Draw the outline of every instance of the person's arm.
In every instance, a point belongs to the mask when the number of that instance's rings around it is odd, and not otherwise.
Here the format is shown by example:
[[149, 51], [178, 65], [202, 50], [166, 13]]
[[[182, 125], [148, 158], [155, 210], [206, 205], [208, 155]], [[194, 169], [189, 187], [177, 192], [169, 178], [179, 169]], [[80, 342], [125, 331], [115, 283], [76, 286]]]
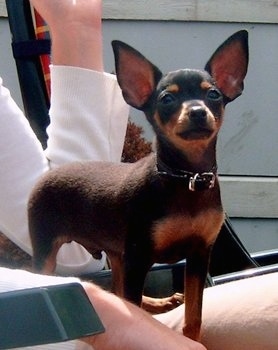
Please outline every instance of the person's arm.
[[[128, 108], [123, 100], [114, 76], [109, 75], [102, 72], [101, 15], [101, 0], [95, 0], [32, 0], [31, 2], [48, 22], [51, 28], [53, 40], [52, 52], [53, 62], [51, 77], [52, 84], [51, 105], [51, 125], [48, 130], [48, 149], [44, 153], [25, 116], [15, 103], [0, 79], [0, 104], [1, 110], [0, 121], [1, 125], [0, 132], [1, 163], [0, 172], [0, 231], [28, 254], [32, 255], [32, 248], [28, 231], [27, 214], [26, 208], [30, 192], [39, 177], [53, 166], [76, 160], [91, 159], [120, 161], [128, 115]], [[105, 261], [105, 256], [100, 260], [94, 260], [88, 252], [78, 244], [74, 243], [63, 246], [58, 254], [57, 273], [75, 275], [97, 271], [102, 269]]]
[[64, 0], [32, 0], [30, 1], [46, 21], [50, 28], [52, 44], [52, 63], [55, 65], [60, 65], [78, 67], [103, 72], [102, 40], [102, 27], [101, 23], [102, 15], [102, 0], [78, 0], [74, 1]]
[[[69, 162], [79, 160], [99, 160], [120, 161], [126, 130], [129, 109], [123, 99], [115, 77], [103, 72], [101, 12], [103, 3], [99, 0], [78, 0], [74, 1], [62, 0], [31, 0], [31, 2], [48, 24], [50, 28], [52, 43], [51, 92], [50, 125], [47, 130], [49, 138], [46, 153], [51, 168]], [[105, 258], [99, 261], [94, 260], [81, 246], [73, 242], [60, 248], [57, 259], [57, 271], [61, 274], [80, 274], [100, 270], [104, 265]]]
[[[221, 350], [276, 350], [278, 342], [277, 328], [278, 324], [278, 272], [255, 277], [247, 278], [223, 284], [205, 289], [204, 293], [202, 322], [201, 341], [208, 349]], [[157, 319], [181, 334], [184, 320], [184, 307], [181, 306], [167, 313], [153, 316]]]
[[104, 291], [92, 284], [87, 283], [83, 283], [86, 292], [99, 315], [103, 323], [106, 328], [106, 332], [86, 339], [87, 343], [93, 346], [94, 350], [121, 350], [125, 349], [134, 350], [200, 350], [205, 350], [204, 346], [172, 330], [156, 320], [146, 312], [134, 305], [128, 302], [123, 300], [112, 294]]
[[102, 30], [101, 16], [102, 12], [102, 0], [79, 0], [75, 1], [55, 0], [47, 1], [31, 0], [31, 2], [48, 24], [50, 29], [52, 43], [51, 92], [51, 106], [50, 113], [51, 123], [47, 131], [49, 138], [46, 153], [52, 167], [74, 160], [101, 160], [120, 161], [125, 137], [129, 108], [122, 98], [122, 94], [114, 75], [103, 73]]
[[72, 350], [87, 350], [90, 348], [97, 350], [124, 350], [122, 349], [134, 350], [206, 350], [203, 346], [185, 337], [170, 329], [154, 319], [148, 314], [138, 307], [127, 302], [91, 283], [87, 282], [82, 282], [76, 278], [71, 278], [40, 275], [21, 270], [12, 270], [0, 267], [0, 292], [12, 291], [22, 289], [37, 287], [71, 283], [81, 283], [91, 302], [105, 327], [105, 332], [101, 334], [80, 339], [82, 343], [79, 340], [62, 343], [40, 346], [39, 349]]

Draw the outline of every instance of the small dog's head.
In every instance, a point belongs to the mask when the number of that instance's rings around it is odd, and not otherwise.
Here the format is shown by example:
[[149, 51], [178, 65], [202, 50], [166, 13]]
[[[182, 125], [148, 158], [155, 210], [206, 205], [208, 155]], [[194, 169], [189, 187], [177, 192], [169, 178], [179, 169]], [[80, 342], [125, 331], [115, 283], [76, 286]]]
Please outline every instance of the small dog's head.
[[206, 71], [184, 69], [169, 73], [163, 77], [158, 84], [156, 90], [156, 109], [154, 113], [155, 124], [176, 145], [184, 141], [203, 140], [211, 138], [221, 126], [224, 105], [223, 96], [220, 90], [218, 89], [210, 75]]
[[137, 51], [124, 43], [117, 41], [113, 41], [117, 78], [125, 99], [128, 104], [145, 112], [157, 135], [158, 139], [165, 140], [181, 151], [186, 152], [196, 144], [206, 147], [216, 136], [222, 123], [224, 108], [227, 103], [233, 100], [241, 94], [243, 89], [243, 80], [247, 72], [248, 60], [248, 33], [244, 30], [236, 33], [226, 40], [214, 53], [203, 70], [182, 69], [162, 75], [161, 71]]

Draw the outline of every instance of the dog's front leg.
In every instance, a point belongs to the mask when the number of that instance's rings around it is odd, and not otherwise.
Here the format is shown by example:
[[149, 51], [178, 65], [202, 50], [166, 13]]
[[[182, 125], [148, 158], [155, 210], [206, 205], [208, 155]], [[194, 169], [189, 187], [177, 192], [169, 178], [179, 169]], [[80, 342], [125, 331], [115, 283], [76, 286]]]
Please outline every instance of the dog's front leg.
[[185, 283], [185, 324], [183, 330], [183, 334], [189, 337], [194, 340], [199, 341], [202, 315], [202, 306], [203, 292], [205, 285], [208, 269], [209, 260], [211, 249], [210, 247], [202, 247], [193, 252], [186, 260]]
[[150, 313], [155, 314], [162, 313], [171, 310], [179, 305], [183, 303], [183, 294], [176, 293], [170, 297], [158, 298], [143, 295], [144, 285], [145, 280], [146, 276], [152, 265], [152, 260], [150, 256], [147, 252], [146, 245], [144, 245], [144, 250], [141, 252], [135, 244], [133, 248], [133, 253], [129, 252], [126, 253], [124, 261], [125, 262], [124, 285], [124, 296], [129, 300], [138, 305], [141, 305], [143, 309]]
[[124, 258], [124, 278], [123, 282], [124, 292], [124, 297], [134, 303], [140, 306], [141, 305], [145, 279], [148, 272], [152, 264], [150, 256], [145, 245], [144, 250], [140, 244], [134, 243], [132, 244], [128, 245]]
[[112, 291], [117, 295], [121, 297], [124, 297], [124, 281], [123, 260], [121, 256], [121, 255], [114, 254], [110, 254], [108, 255], [111, 267], [112, 273]]

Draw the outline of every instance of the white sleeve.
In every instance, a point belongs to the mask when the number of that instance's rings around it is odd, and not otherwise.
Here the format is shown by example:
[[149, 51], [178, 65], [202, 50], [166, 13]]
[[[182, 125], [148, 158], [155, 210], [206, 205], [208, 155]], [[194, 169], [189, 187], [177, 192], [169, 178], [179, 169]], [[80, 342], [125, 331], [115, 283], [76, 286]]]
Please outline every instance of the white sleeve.
[[122, 94], [114, 75], [97, 72], [81, 68], [60, 66], [51, 66], [51, 96], [52, 96], [50, 113], [51, 123], [47, 130], [49, 137], [46, 154], [50, 162], [51, 167], [71, 161], [80, 160], [99, 160], [120, 161], [125, 137], [129, 108], [122, 98]]
[[[47, 130], [49, 138], [46, 154], [51, 168], [71, 161], [82, 160], [99, 160], [120, 161], [125, 137], [129, 108], [123, 98], [115, 76], [86, 69], [75, 67], [52, 65], [51, 70], [51, 104], [50, 115], [51, 123]], [[96, 260], [79, 244], [73, 242], [62, 247], [59, 251], [57, 258], [57, 271], [62, 274], [87, 273], [101, 270], [105, 262], [105, 253], [101, 260]]]
[[[0, 77], [0, 150], [0, 227], [0, 231], [18, 246], [32, 256], [32, 247], [28, 229], [27, 208], [27, 204], [30, 193], [35, 183], [42, 174], [49, 170], [49, 165], [40, 143], [36, 137], [29, 123], [22, 112], [11, 97], [9, 90], [2, 85], [2, 80]], [[71, 275], [97, 271], [103, 268], [105, 260], [105, 256], [100, 260], [93, 260], [86, 250], [75, 243], [70, 245], [66, 245], [60, 249], [57, 265], [57, 272], [61, 274]]]
[[[76, 283], [80, 283], [80, 280], [76, 278], [66, 278], [34, 274], [26, 271], [20, 270], [13, 270], [5, 268], [0, 268], [0, 293], [24, 289], [44, 286], [57, 285], [75, 282]], [[21, 349], [25, 349], [36, 350], [34, 349], [43, 350], [88, 350], [93, 348], [77, 339], [73, 341], [43, 345], [29, 347], [19, 348]]]
[[0, 151], [0, 231], [4, 233], [7, 237], [29, 254], [31, 254], [31, 244], [28, 232], [27, 219], [27, 203], [30, 192], [36, 181], [44, 172], [48, 170], [48, 164], [44, 154], [40, 143], [36, 137], [27, 120], [22, 112], [11, 97], [9, 90], [2, 85], [2, 80], [0, 77]]

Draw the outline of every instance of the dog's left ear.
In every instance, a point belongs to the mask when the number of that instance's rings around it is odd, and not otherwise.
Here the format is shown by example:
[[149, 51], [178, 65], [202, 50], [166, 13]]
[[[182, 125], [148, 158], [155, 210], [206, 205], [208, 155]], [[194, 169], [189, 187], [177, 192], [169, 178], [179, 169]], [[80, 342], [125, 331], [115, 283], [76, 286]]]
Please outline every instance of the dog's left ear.
[[153, 93], [159, 80], [161, 79], [162, 74], [158, 68], [149, 61], [141, 54], [136, 50], [130, 46], [120, 41], [112, 41], [112, 45], [114, 53], [117, 78], [119, 84], [122, 90], [123, 96], [126, 102], [130, 105], [138, 109], [145, 110], [146, 105]]
[[225, 96], [226, 103], [232, 101], [242, 93], [244, 86], [243, 81], [246, 75], [247, 71], [249, 55], [248, 46], [248, 33], [245, 29], [237, 32], [230, 37], [217, 49], [208, 62], [205, 67], [205, 70], [209, 72], [214, 79], [218, 87]]

